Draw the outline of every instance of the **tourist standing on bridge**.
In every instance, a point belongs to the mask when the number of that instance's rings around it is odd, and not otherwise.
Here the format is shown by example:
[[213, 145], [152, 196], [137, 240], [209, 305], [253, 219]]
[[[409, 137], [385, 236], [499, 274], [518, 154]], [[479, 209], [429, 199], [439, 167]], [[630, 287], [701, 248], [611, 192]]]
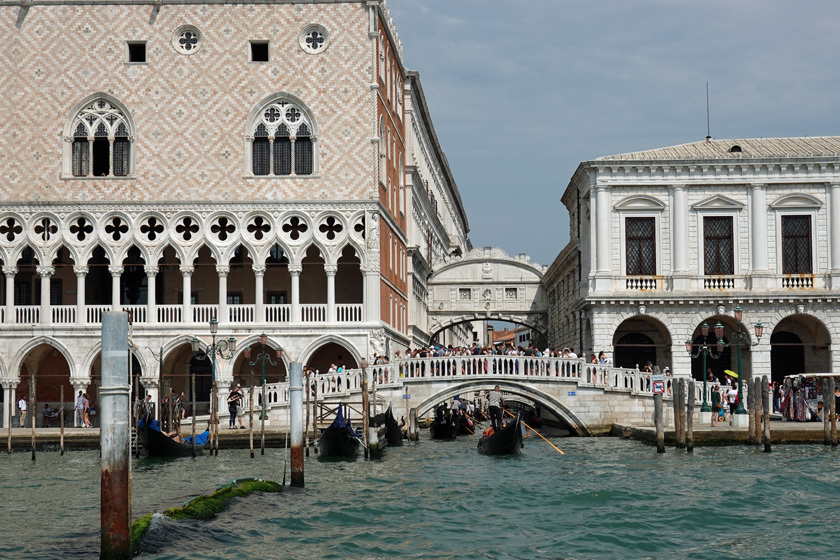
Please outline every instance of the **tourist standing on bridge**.
[[493, 429], [496, 430], [500, 428], [502, 424], [502, 413], [503, 403], [499, 385], [495, 385], [494, 390], [487, 392], [487, 396], [489, 408], [489, 412]]

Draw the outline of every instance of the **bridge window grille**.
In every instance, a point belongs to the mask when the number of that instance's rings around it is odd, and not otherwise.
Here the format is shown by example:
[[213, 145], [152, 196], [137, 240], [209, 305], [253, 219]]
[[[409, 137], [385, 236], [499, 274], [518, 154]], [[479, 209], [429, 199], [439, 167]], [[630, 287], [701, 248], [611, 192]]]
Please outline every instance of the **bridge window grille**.
[[303, 176], [315, 174], [316, 159], [315, 148], [316, 142], [311, 119], [306, 111], [287, 101], [279, 100], [271, 103], [262, 109], [252, 129], [251, 166], [253, 176]]
[[808, 274], [812, 273], [811, 221], [810, 216], [803, 216], [782, 216], [783, 274]]
[[470, 288], [459, 288], [459, 300], [464, 301], [470, 301], [472, 298], [472, 289]]
[[645, 275], [650, 276], [655, 275], [656, 267], [655, 222], [653, 217], [642, 217], [638, 218], [626, 218], [626, 275], [639, 276]]
[[729, 217], [704, 217], [704, 237], [705, 275], [729, 275], [734, 274], [733, 229], [733, 219]]
[[505, 290], [504, 295], [506, 300], [516, 300], [518, 296], [518, 292], [517, 288], [505, 288]]

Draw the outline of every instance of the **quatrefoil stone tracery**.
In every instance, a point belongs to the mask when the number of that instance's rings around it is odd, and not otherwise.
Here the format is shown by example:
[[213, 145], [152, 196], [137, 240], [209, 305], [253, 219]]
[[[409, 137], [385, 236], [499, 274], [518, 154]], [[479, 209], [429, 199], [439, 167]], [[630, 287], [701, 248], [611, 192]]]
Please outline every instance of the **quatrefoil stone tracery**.
[[113, 241], [120, 241], [125, 234], [129, 231], [129, 227], [121, 217], [117, 216], [111, 219], [105, 227], [105, 233], [109, 235]]
[[150, 241], [154, 241], [163, 233], [165, 229], [162, 223], [155, 217], [152, 216], [144, 221], [140, 228], [140, 232]]
[[319, 231], [324, 234], [327, 239], [332, 240], [336, 238], [337, 234], [343, 231], [343, 227], [339, 221], [333, 216], [329, 216], [322, 223], [319, 227]]
[[236, 227], [232, 221], [228, 218], [223, 216], [217, 219], [215, 223], [211, 227], [211, 232], [217, 236], [220, 241], [226, 241], [229, 235], [231, 235], [236, 231]]
[[256, 240], [262, 240], [264, 236], [271, 231], [271, 226], [268, 220], [261, 216], [256, 216], [247, 227], [247, 231], [253, 235]]
[[58, 230], [57, 226], [53, 222], [49, 217], [45, 217], [38, 220], [34, 228], [34, 232], [43, 243], [49, 243]]
[[288, 234], [292, 240], [298, 240], [303, 232], [304, 233], [308, 230], [308, 226], [298, 216], [292, 216], [282, 227], [283, 232]]
[[186, 216], [179, 221], [175, 228], [176, 233], [180, 236], [182, 240], [189, 242], [200, 230], [199, 226], [193, 218], [189, 216]]
[[94, 230], [93, 226], [87, 217], [83, 216], [79, 217], [70, 225], [69, 230], [78, 242], [84, 242], [88, 236], [92, 234]]
[[5, 237], [6, 241], [11, 242], [15, 241], [18, 235], [22, 233], [23, 229], [18, 220], [12, 217], [8, 217], [0, 226], [0, 235]]

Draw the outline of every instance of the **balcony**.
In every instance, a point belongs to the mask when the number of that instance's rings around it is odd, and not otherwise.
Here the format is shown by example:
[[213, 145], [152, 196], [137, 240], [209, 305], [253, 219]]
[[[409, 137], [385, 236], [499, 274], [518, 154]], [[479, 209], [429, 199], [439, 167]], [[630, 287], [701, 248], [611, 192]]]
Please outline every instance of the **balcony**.
[[[188, 309], [192, 324], [205, 324], [215, 317], [222, 323], [240, 325], [257, 323], [258, 311], [256, 304], [227, 304], [226, 308], [227, 318], [222, 317], [218, 304], [194, 304], [187, 307], [181, 304], [150, 305], [124, 305], [119, 309], [130, 313], [132, 324], [184, 324], [185, 309]], [[92, 325], [101, 324], [103, 314], [112, 311], [112, 305], [54, 305], [46, 307], [47, 312], [39, 305], [0, 306], [0, 324], [36, 325], [41, 324], [64, 325], [85, 324]], [[358, 323], [365, 321], [364, 303], [336, 304], [334, 308], [334, 321], [328, 321], [330, 310], [328, 304], [299, 304], [299, 323], [311, 324]], [[264, 304], [262, 310], [265, 324], [292, 324], [295, 315], [292, 304]], [[42, 316], [49, 320], [42, 322]], [[150, 322], [150, 316], [156, 320]]]

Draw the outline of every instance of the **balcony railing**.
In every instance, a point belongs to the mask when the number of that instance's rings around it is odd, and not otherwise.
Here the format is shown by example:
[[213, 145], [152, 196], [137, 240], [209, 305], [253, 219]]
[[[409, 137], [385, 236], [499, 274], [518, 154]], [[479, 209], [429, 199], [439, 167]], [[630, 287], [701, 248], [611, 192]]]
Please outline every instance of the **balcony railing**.
[[[218, 304], [194, 304], [190, 306], [192, 323], [207, 323], [215, 317], [223, 323], [242, 324], [252, 324], [256, 322], [256, 304], [227, 304], [227, 319], [220, 317]], [[51, 305], [48, 318], [53, 325], [92, 324], [101, 324], [103, 314], [112, 310], [112, 305], [87, 305], [80, 308], [76, 305]], [[123, 305], [120, 309], [131, 313], [132, 324], [142, 324], [154, 322], [161, 324], [183, 324], [184, 308], [183, 304], [161, 304], [151, 307], [144, 305]], [[15, 324], [30, 325], [42, 323], [41, 305], [17, 305], [12, 308], [11, 318]], [[364, 321], [364, 304], [360, 303], [335, 304], [335, 321], [339, 323], [358, 323]], [[288, 304], [265, 304], [264, 309], [264, 322], [273, 324], [292, 322], [292, 306]], [[300, 323], [327, 323], [328, 304], [300, 304]], [[0, 325], [9, 324], [8, 308], [4, 306], [0, 308]], [[154, 321], [150, 321], [150, 309], [154, 314]]]
[[811, 289], [815, 288], [815, 279], [813, 274], [797, 274], [795, 275], [784, 275], [781, 279], [782, 288], [789, 289]]

